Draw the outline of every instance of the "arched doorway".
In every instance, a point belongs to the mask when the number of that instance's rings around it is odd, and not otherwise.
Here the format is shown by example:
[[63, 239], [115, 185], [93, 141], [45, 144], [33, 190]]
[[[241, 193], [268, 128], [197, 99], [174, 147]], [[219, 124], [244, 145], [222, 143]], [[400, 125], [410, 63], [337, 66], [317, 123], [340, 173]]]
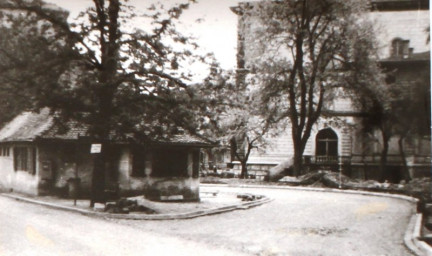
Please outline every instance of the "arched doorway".
[[326, 129], [321, 130], [317, 133], [316, 138], [316, 146], [315, 150], [316, 160], [318, 162], [337, 162], [338, 150], [338, 137], [336, 133], [330, 128], [326, 128]]

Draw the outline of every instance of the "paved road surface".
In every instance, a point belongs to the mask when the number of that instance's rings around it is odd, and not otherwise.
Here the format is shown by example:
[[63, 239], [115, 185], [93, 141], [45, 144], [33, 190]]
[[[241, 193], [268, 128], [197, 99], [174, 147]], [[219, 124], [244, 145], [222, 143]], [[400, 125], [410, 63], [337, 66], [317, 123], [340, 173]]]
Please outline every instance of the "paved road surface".
[[54, 256], [111, 255], [119, 256], [126, 255], [212, 255], [216, 256], [225, 255], [236, 255], [238, 254], [223, 249], [178, 238], [164, 235], [159, 235], [147, 230], [129, 227], [105, 220], [84, 216], [79, 214], [55, 210], [41, 206], [15, 201], [11, 199], [0, 197], [0, 256], [7, 256]]
[[270, 203], [255, 208], [186, 220], [160, 221], [103, 220], [18, 202], [0, 197], [0, 255], [224, 255], [244, 253], [250, 255], [383, 255], [400, 256], [411, 255], [403, 244], [403, 236], [413, 209], [411, 204], [401, 200], [366, 196], [273, 189], [214, 188], [221, 191], [230, 192], [240, 191], [264, 194], [276, 199]]

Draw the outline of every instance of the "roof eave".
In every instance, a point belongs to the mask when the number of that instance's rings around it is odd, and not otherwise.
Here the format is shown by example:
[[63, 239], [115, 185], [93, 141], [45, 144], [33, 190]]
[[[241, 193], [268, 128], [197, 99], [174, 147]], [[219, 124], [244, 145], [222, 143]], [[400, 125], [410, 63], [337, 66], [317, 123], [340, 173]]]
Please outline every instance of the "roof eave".
[[175, 146], [192, 147], [206, 148], [210, 148], [215, 147], [215, 145], [207, 143], [188, 143], [170, 142], [153, 142], [150, 144], [154, 145], [158, 145], [163, 146], [161, 145], [171, 146]]

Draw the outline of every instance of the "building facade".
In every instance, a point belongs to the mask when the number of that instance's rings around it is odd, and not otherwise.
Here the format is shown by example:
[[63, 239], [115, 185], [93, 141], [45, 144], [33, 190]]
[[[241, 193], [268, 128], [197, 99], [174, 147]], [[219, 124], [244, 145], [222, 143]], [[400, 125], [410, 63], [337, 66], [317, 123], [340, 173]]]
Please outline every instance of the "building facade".
[[[70, 182], [79, 180], [79, 191], [80, 197], [89, 197], [91, 192], [94, 156], [99, 152], [98, 145], [92, 143], [87, 135], [87, 129], [72, 123], [68, 124], [67, 132], [60, 132], [48, 110], [44, 109], [40, 113], [26, 112], [22, 113], [0, 130], [0, 189], [9, 190], [32, 195], [41, 195], [50, 194], [67, 196]], [[211, 145], [207, 142], [190, 135], [182, 134], [174, 136], [167, 140], [142, 143], [112, 141], [103, 145], [107, 157], [105, 161], [104, 188], [107, 193], [114, 193], [118, 196], [137, 195], [145, 195], [147, 199], [158, 200], [177, 200], [194, 201], [199, 200], [199, 178], [200, 150]]]
[[[369, 12], [365, 13], [365, 17], [373, 22], [379, 45], [378, 53], [380, 66], [385, 70], [393, 74], [391, 78], [395, 85], [409, 86], [416, 83], [422, 83], [425, 98], [421, 99], [424, 109], [418, 115], [424, 117], [425, 125], [430, 128], [430, 58], [428, 38], [429, 18], [429, 2], [422, 0], [371, 0]], [[304, 157], [305, 171], [312, 169], [327, 169], [341, 171], [353, 177], [367, 179], [378, 179], [378, 171], [383, 143], [378, 131], [374, 131], [366, 134], [361, 127], [363, 115], [353, 104], [349, 98], [339, 97], [327, 105], [325, 117], [320, 117], [314, 126], [304, 151]], [[244, 2], [231, 9], [239, 16], [238, 23], [238, 46], [237, 61], [238, 73], [246, 72], [256, 58], [263, 54], [253, 47], [255, 28], [259, 26], [259, 20], [251, 16], [244, 17], [242, 10], [249, 8], [254, 8], [254, 2]], [[250, 169], [256, 169], [267, 170], [272, 167], [290, 159], [294, 155], [290, 124], [288, 124], [285, 132], [276, 137], [267, 138], [268, 144], [264, 152], [255, 150], [249, 158], [248, 164]], [[403, 142], [405, 150], [405, 158], [411, 177], [430, 176], [431, 159], [430, 129], [426, 128], [422, 133], [414, 135], [409, 134]], [[394, 136], [390, 139], [389, 144], [387, 167], [391, 172], [386, 178], [396, 183], [402, 178], [401, 167], [404, 162], [399, 150], [398, 137]], [[419, 100], [415, 93], [411, 92], [413, 101]]]

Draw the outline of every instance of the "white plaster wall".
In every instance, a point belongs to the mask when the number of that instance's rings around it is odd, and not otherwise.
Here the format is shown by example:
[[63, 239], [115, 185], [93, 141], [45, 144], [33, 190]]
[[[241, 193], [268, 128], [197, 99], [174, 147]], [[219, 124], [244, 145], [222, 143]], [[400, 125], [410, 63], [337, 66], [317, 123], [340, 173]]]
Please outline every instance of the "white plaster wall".
[[[0, 157], [0, 184], [1, 188], [6, 190], [13, 189], [13, 191], [28, 194], [34, 195], [38, 195], [38, 187], [40, 179], [38, 176], [38, 169], [39, 165], [36, 163], [36, 173], [33, 175], [28, 172], [24, 171], [14, 171], [13, 156], [13, 148], [11, 145], [10, 150], [10, 155]], [[38, 159], [38, 154], [36, 150], [36, 159]]]
[[10, 148], [10, 155], [8, 156], [0, 156], [0, 189], [8, 190], [12, 188], [13, 184], [13, 178], [15, 175], [13, 168], [13, 160], [12, 151]]
[[[253, 150], [248, 160], [248, 164], [275, 164], [275, 165], [288, 160], [294, 155], [294, 146], [291, 134], [291, 126], [287, 125], [285, 132], [275, 137], [267, 137], [267, 146], [259, 150]], [[336, 119], [332, 119], [320, 118], [314, 126], [304, 151], [304, 155], [315, 155], [315, 137], [319, 131], [325, 128], [332, 128], [338, 136], [338, 154], [342, 156], [350, 156], [352, 152], [352, 135], [351, 126], [353, 122], [352, 117], [343, 117]]]
[[265, 148], [261, 147], [262, 148], [252, 150], [248, 160], [248, 164], [277, 164], [284, 161], [288, 160], [292, 153], [292, 140], [291, 136], [288, 132], [276, 137], [266, 137], [267, 142], [267, 146]]
[[399, 37], [406, 40], [410, 40], [410, 47], [414, 48], [414, 53], [429, 51], [430, 50], [429, 45], [426, 44], [427, 35], [425, 30], [429, 25], [430, 21], [429, 10], [412, 10], [410, 11], [402, 11], [372, 12], [368, 14], [369, 19], [374, 23], [377, 37], [380, 46], [379, 57], [384, 58], [389, 57], [390, 51], [391, 41], [395, 38]]
[[40, 180], [38, 176], [37, 175], [33, 175], [27, 172], [23, 171], [18, 171], [13, 175], [12, 182], [12, 186], [14, 191], [17, 192], [26, 193], [24, 194], [38, 195], [38, 185]]

